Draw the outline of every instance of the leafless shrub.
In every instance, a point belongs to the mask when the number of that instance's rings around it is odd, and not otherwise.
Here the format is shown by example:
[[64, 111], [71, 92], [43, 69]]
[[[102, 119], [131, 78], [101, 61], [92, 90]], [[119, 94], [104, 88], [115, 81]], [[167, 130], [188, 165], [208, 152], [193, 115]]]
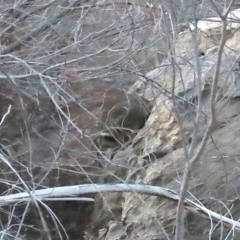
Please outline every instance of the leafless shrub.
[[[2, 182], [1, 192], [7, 195], [19, 192], [27, 192], [34, 201], [20, 208], [19, 218], [15, 213], [15, 205], [6, 211], [10, 220], [3, 223], [3, 228], [13, 228], [16, 236], [23, 232], [24, 220], [33, 203], [41, 226], [31, 228], [39, 232], [42, 228], [47, 239], [52, 239], [51, 227], [59, 239], [65, 239], [69, 233], [59, 218], [48, 204], [32, 195], [32, 191], [57, 185], [72, 185], [80, 182], [94, 184], [100, 179], [104, 181], [104, 177], [124, 182], [123, 176], [129, 168], [131, 176], [145, 168], [141, 166], [131, 172], [131, 167], [112, 162], [105, 156], [101, 156], [114, 168], [119, 167], [120, 173], [113, 173], [107, 168], [100, 169], [95, 165], [97, 154], [102, 154], [101, 148], [95, 144], [93, 138], [96, 134], [95, 123], [101, 119], [102, 109], [110, 109], [120, 101], [125, 102], [130, 88], [140, 78], [146, 87], [151, 86], [151, 90], [167, 96], [173, 101], [174, 115], [179, 125], [186, 162], [177, 209], [175, 239], [183, 240], [184, 228], [184, 209], [191, 173], [204, 150], [213, 130], [217, 124], [217, 112], [216, 102], [222, 98], [218, 85], [222, 58], [229, 28], [239, 26], [236, 14], [230, 13], [234, 5], [234, 1], [206, 1], [199, 5], [198, 1], [129, 1], [60, 1], [43, 0], [39, 6], [38, 1], [3, 1], [0, 5], [1, 32], [0, 41], [1, 45], [0, 54], [0, 106], [1, 112], [0, 131]], [[205, 54], [199, 47], [198, 31], [202, 23], [216, 20], [221, 26], [221, 36], [217, 51], [217, 59], [211, 84], [206, 83], [203, 87], [201, 57]], [[192, 106], [196, 114], [193, 123], [194, 127], [190, 143], [185, 140], [184, 118], [180, 110], [179, 103]], [[185, 78], [179, 85], [178, 78], [182, 73], [182, 65], [186, 65], [193, 71], [195, 95], [188, 98], [185, 93]], [[210, 118], [207, 123], [199, 146], [199, 135], [203, 112], [202, 97], [209, 90], [211, 95], [209, 105]], [[179, 53], [182, 49], [176, 45], [181, 32], [190, 31], [193, 53]], [[145, 74], [152, 70], [151, 74], [160, 73], [168, 66], [172, 75], [166, 86]], [[184, 95], [176, 94], [176, 88], [184, 88]], [[186, 54], [192, 54], [193, 58], [189, 60]], [[165, 239], [171, 239], [165, 231]], [[17, 221], [15, 229], [11, 222]], [[52, 220], [49, 228], [48, 218]], [[205, 26], [204, 31], [210, 28]], [[21, 205], [21, 200], [16, 205]]]

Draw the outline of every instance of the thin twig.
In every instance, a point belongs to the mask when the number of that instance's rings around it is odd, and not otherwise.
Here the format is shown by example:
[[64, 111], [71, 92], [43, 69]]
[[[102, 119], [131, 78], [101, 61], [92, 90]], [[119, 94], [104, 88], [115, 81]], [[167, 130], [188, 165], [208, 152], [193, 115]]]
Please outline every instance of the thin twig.
[[1, 126], [8, 115], [10, 114], [11, 110], [11, 105], [9, 105], [7, 112], [4, 114], [0, 122], [0, 126]]
[[1, 36], [2, 35], [7, 32], [11, 30], [12, 27], [15, 27], [16, 24], [19, 23], [24, 20], [28, 17], [31, 16], [37, 12], [41, 11], [52, 5], [54, 3], [58, 1], [56, 0], [54, 0], [50, 2], [45, 5], [35, 8], [26, 13], [23, 14], [25, 15], [20, 16], [15, 22], [11, 23], [10, 24], [10, 25], [1, 32]]
[[211, 92], [211, 119], [202, 141], [199, 148], [195, 154], [190, 157], [192, 158], [188, 160], [185, 167], [182, 183], [181, 189], [180, 196], [177, 209], [176, 226], [176, 231], [175, 240], [183, 240], [184, 230], [184, 200], [186, 196], [192, 169], [193, 169], [195, 162], [199, 160], [204, 150], [209, 137], [216, 123], [215, 106], [216, 102], [215, 101], [217, 90], [217, 85], [220, 71], [222, 55], [226, 40], [227, 15], [230, 11], [233, 1], [232, 1], [228, 8], [224, 13], [225, 14], [218, 16], [222, 19], [221, 37], [220, 44], [218, 48], [218, 52], [216, 66], [214, 74]]
[[61, 9], [55, 16], [50, 18], [46, 21], [45, 21], [38, 27], [30, 32], [25, 34], [22, 38], [16, 41], [11, 44], [6, 48], [1, 51], [1, 55], [3, 55], [8, 54], [12, 52], [17, 48], [21, 46], [25, 41], [30, 41], [30, 40], [46, 30], [46, 29], [50, 28], [53, 24], [55, 24], [60, 20], [61, 20], [63, 16], [74, 10], [74, 7], [78, 5], [79, 3], [79, 1], [77, 0], [73, 1], [73, 2], [66, 6], [66, 4], [70, 1], [65, 1], [60, 5], [60, 9]]

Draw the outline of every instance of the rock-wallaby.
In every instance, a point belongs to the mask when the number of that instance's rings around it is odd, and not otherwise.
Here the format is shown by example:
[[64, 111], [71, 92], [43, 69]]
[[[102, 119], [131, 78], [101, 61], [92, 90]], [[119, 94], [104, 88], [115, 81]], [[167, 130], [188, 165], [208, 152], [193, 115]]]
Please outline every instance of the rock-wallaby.
[[95, 145], [97, 146], [99, 151], [104, 152], [108, 152], [110, 148], [112, 153], [113, 152], [120, 148], [125, 147], [130, 144], [135, 136], [141, 128], [143, 128], [152, 108], [152, 103], [143, 98], [136, 95], [129, 95], [127, 100], [113, 106], [110, 110], [103, 115], [101, 121], [98, 125], [99, 125], [100, 130], [96, 137], [94, 141]]

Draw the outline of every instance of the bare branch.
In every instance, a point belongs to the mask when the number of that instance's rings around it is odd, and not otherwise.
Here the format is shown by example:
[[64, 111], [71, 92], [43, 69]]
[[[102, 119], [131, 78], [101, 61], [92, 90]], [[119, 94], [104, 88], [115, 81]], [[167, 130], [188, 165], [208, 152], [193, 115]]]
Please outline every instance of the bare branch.
[[[58, 201], [65, 201], [66, 199], [61, 197], [68, 196], [72, 196], [84, 194], [100, 193], [109, 192], [120, 192], [124, 191], [164, 197], [174, 201], [179, 201], [179, 197], [177, 193], [169, 189], [156, 186], [136, 184], [84, 184], [86, 185], [81, 185], [58, 187], [50, 188], [46, 189], [20, 193], [0, 197], [0, 205], [6, 205], [10, 204], [14, 202], [22, 201], [32, 201], [32, 198], [35, 198], [39, 201], [45, 201], [43, 200], [52, 201], [56, 201], [56, 196]], [[221, 221], [224, 226], [231, 229], [234, 228], [235, 230], [240, 232], [240, 223], [224, 216], [214, 212], [208, 209], [203, 206], [196, 203], [191, 200], [186, 198], [184, 201], [184, 205], [185, 209], [206, 219], [211, 219], [217, 222]], [[85, 200], [81, 198], [72, 198], [74, 197], [68, 199], [69, 201], [74, 200], [74, 201]], [[85, 201], [90, 201], [92, 200], [86, 197]]]
[[29, 12], [26, 13], [20, 17], [14, 22], [10, 24], [7, 28], [3, 29], [5, 30], [0, 33], [3, 34], [7, 32], [13, 27], [14, 27], [16, 23], [18, 23], [22, 21], [28, 17], [34, 14], [39, 11], [43, 10], [50, 6], [57, 1], [55, 0], [53, 0], [47, 4], [44, 5], [39, 7], [35, 8]]
[[[60, 6], [59, 8], [61, 9], [54, 17], [50, 18], [46, 21], [44, 22], [38, 27], [32, 31], [26, 34], [20, 39], [14, 42], [8, 46], [8, 47], [1, 51], [1, 55], [4, 55], [10, 53], [23, 44], [23, 42], [28, 41], [37, 36], [41, 33], [45, 31], [47, 29], [51, 27], [51, 25], [55, 24], [65, 15], [74, 10], [74, 7], [78, 5], [80, 1], [76, 0], [74, 1], [68, 5], [68, 1], [64, 1]], [[83, 0], [84, 2], [86, 1], [84, 0]]]
[[[191, 155], [186, 164], [183, 177], [179, 201], [177, 210], [176, 225], [176, 231], [175, 240], [182, 240], [184, 233], [184, 200], [186, 196], [187, 191], [191, 174], [191, 171], [194, 166], [195, 162], [198, 161], [204, 150], [210, 134], [212, 130], [216, 124], [216, 113], [215, 106], [216, 102], [217, 86], [218, 81], [220, 72], [222, 55], [223, 51], [226, 41], [226, 36], [227, 20], [226, 18], [231, 8], [233, 1], [231, 3], [226, 11], [225, 15], [219, 15], [222, 21], [221, 34], [221, 38], [220, 43], [218, 49], [218, 53], [215, 71], [214, 73], [212, 86], [211, 93], [211, 119], [209, 123], [208, 127], [205, 133], [199, 148], [196, 153]], [[193, 153], [193, 146], [191, 146]]]

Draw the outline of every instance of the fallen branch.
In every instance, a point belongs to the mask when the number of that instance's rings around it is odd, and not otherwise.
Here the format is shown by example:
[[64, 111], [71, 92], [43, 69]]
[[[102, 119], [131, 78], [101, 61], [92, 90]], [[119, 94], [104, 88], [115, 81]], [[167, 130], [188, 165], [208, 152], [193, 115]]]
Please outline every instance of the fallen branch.
[[[122, 192], [120, 191], [134, 192], [151, 195], [160, 196], [179, 202], [179, 196], [176, 192], [169, 189], [157, 186], [146, 185], [136, 184], [86, 184], [84, 185], [67, 186], [61, 187], [51, 188], [33, 191], [29, 193], [25, 192], [0, 197], [0, 206], [9, 205], [9, 204], [21, 201], [21, 202], [34, 200], [34, 201], [38, 200], [56, 201], [56, 196], [58, 201], [66, 201], [65, 196], [70, 197], [69, 200], [78, 200], [84, 201], [84, 198], [72, 198], [77, 195], [108, 192]], [[203, 206], [196, 203], [191, 200], [186, 198], [184, 204], [185, 209], [206, 219], [218, 222], [220, 221], [224, 226], [231, 229], [235, 229], [236, 231], [240, 232], [240, 223], [217, 213], [213, 211], [208, 209]], [[85, 201], [93, 201], [89, 198], [86, 198]]]

